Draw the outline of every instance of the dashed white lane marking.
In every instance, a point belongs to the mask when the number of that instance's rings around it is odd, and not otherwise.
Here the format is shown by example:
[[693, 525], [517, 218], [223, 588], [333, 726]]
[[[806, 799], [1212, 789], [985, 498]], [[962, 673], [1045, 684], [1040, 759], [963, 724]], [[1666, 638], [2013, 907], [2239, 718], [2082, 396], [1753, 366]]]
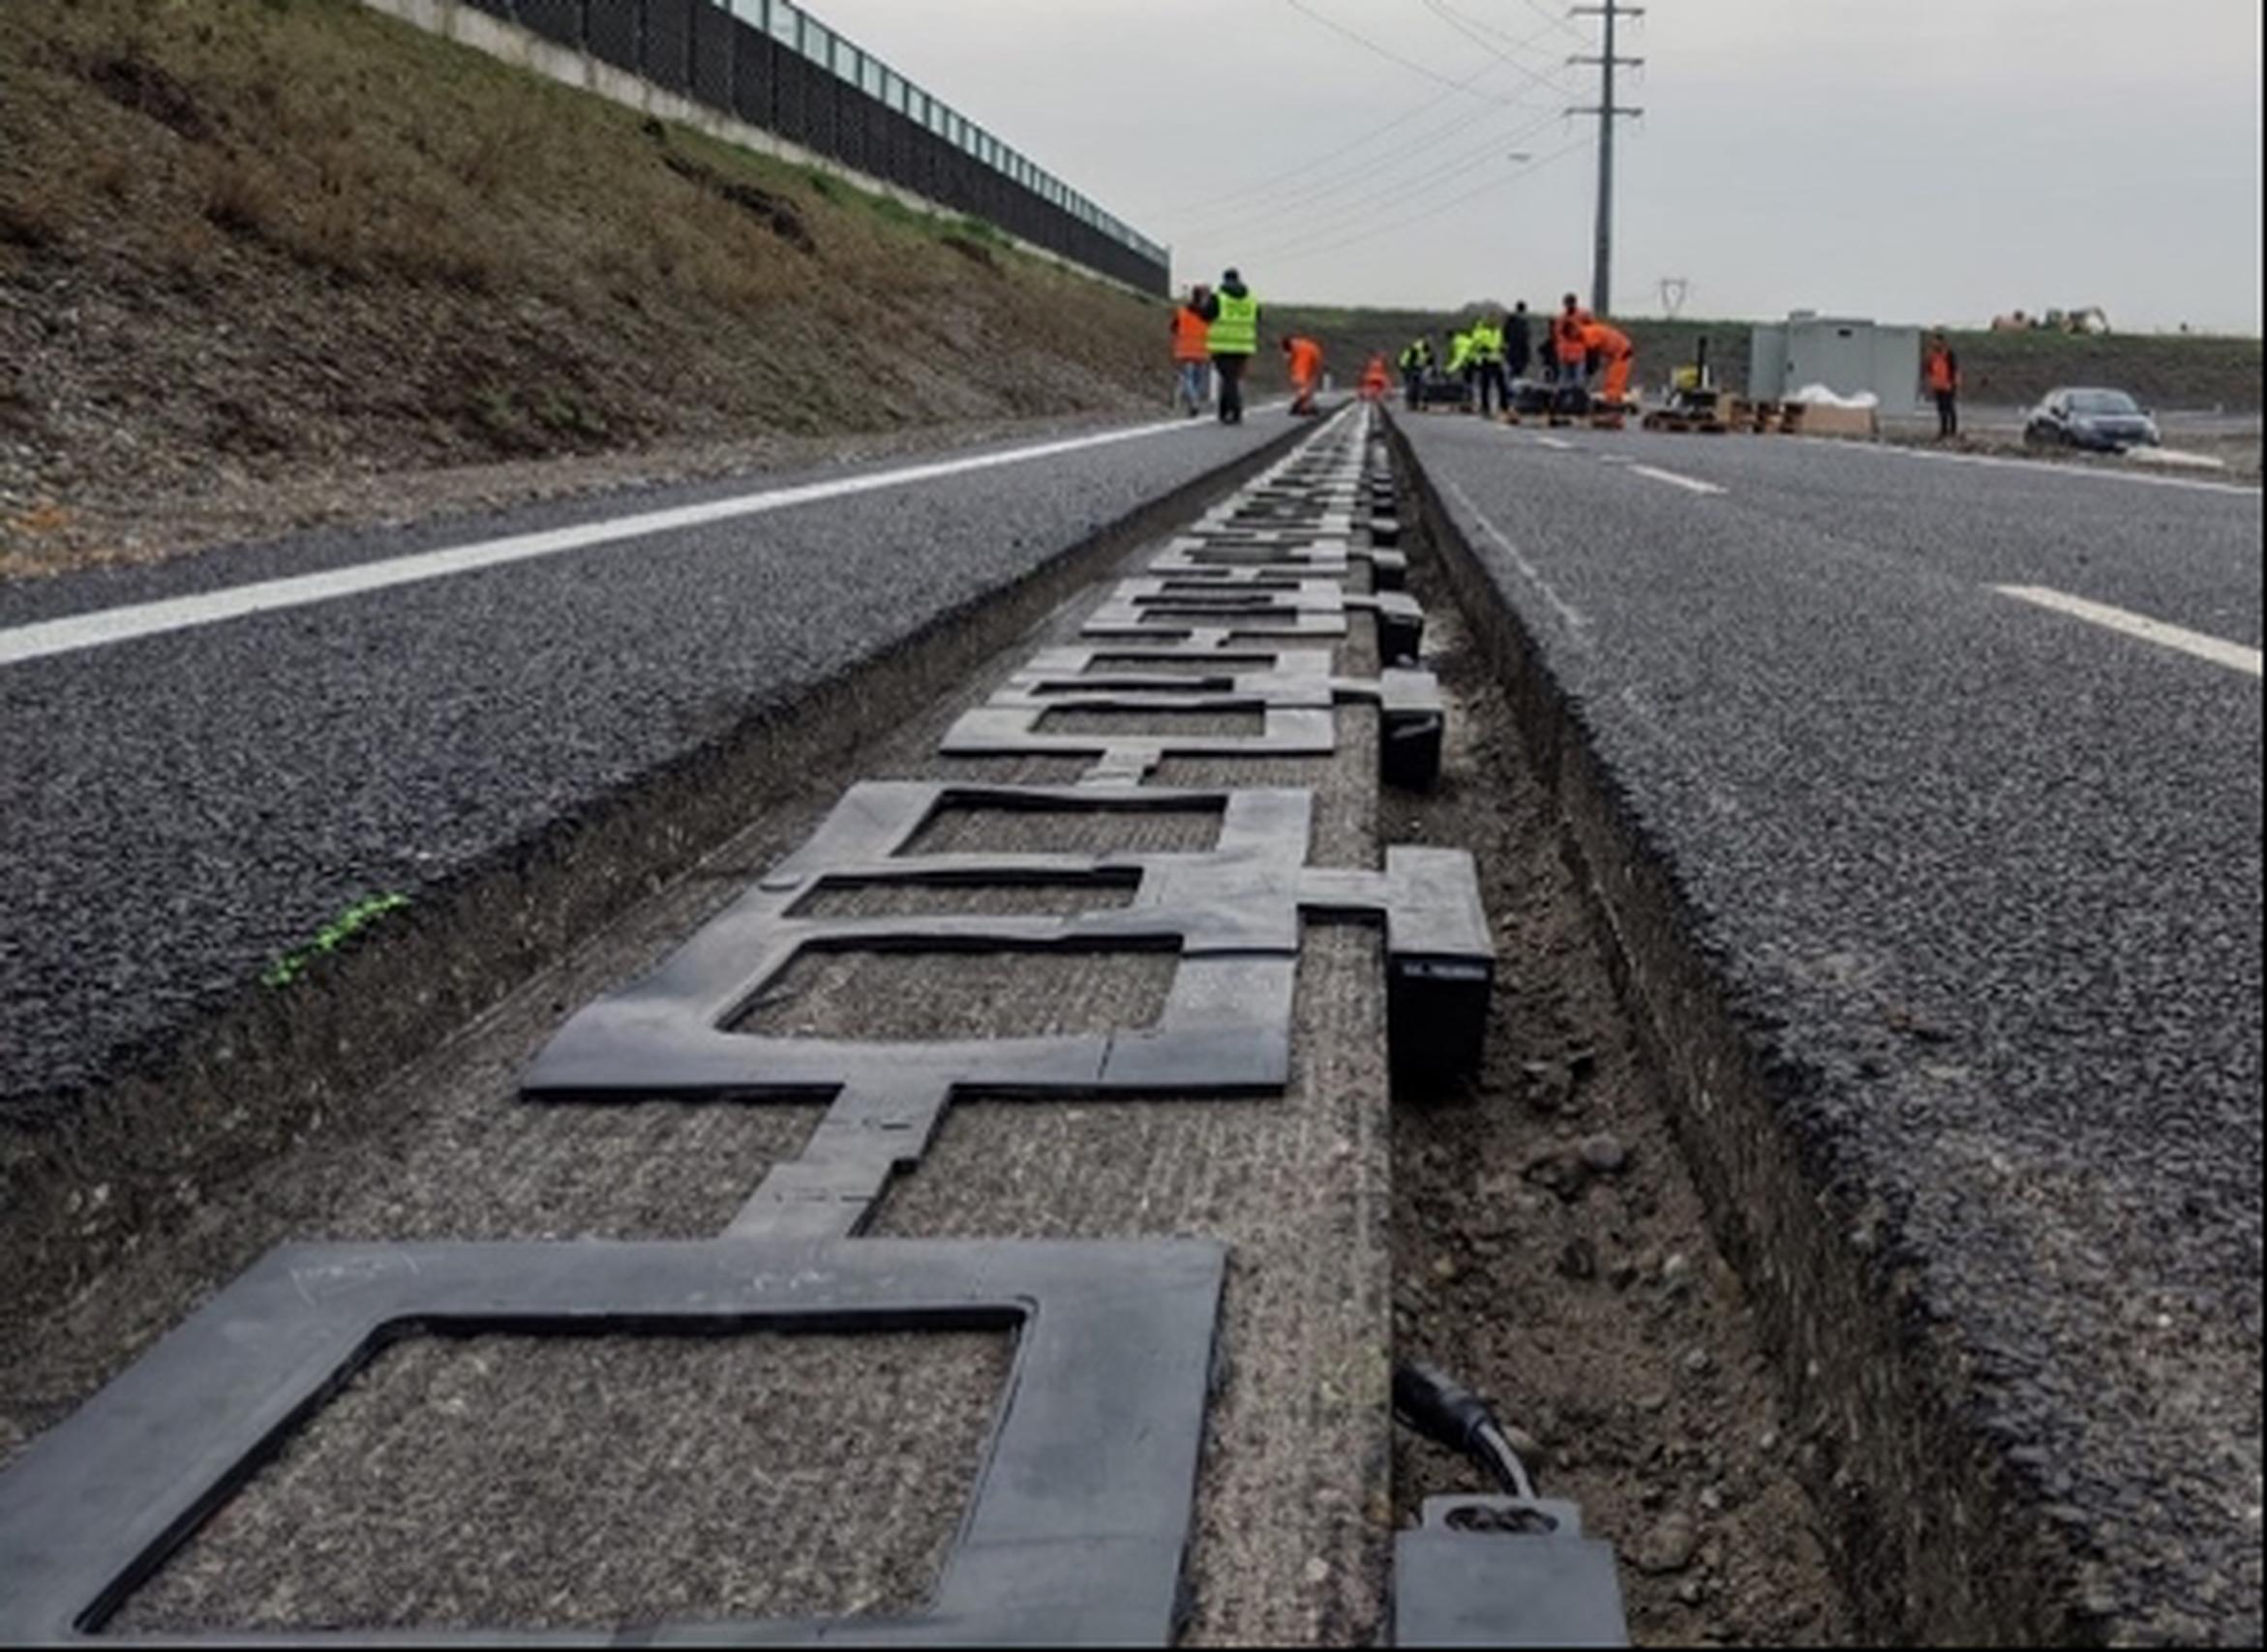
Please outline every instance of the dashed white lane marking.
[[2257, 677], [2262, 674], [2262, 651], [2124, 610], [2043, 587], [2001, 585], [1992, 588], [2007, 596], [2077, 617], [2118, 632], [2188, 653]]
[[591, 522], [373, 561], [315, 574], [281, 578], [187, 596], [89, 612], [0, 630], [0, 667], [79, 650], [517, 562], [1112, 445], [1204, 427], [1194, 421], [1173, 420], [864, 475], [737, 496], [697, 504]]
[[1537, 436], [1533, 438], [1538, 445], [1557, 451], [1572, 451], [1576, 444], [1563, 438], [1542, 436]]
[[1850, 451], [1868, 452], [1917, 460], [2031, 471], [2060, 476], [2083, 476], [2128, 483], [2232, 495], [2256, 500], [2262, 497], [2261, 488], [2237, 483], [2126, 471], [2100, 465], [2064, 463], [1984, 454], [1948, 452], [1883, 441], [1858, 441], [1826, 437], [1790, 436], [1779, 439], [1811, 442]]
[[1693, 493], [1706, 496], [1722, 496], [1729, 490], [1713, 483], [1646, 465], [1634, 464], [1628, 466], [1630, 473], [1644, 476], [1681, 488]]

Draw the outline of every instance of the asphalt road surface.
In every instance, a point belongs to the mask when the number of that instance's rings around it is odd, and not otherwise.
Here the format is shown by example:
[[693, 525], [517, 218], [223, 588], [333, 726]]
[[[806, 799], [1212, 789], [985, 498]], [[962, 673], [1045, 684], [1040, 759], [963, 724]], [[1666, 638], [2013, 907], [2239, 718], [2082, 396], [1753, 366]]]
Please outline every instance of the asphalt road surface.
[[1809, 1076], [1809, 1119], [1914, 1261], [1922, 1308], [1950, 1327], [2028, 1469], [2098, 1562], [2089, 1607], [2157, 1636], [2257, 1639], [2260, 1619], [2261, 934], [2261, 508], [2259, 492], [1814, 441], [1522, 429], [1431, 416], [1402, 422], [1438, 495], [1589, 727], [1607, 773], [1681, 885], [1734, 999], [1777, 1024], [1777, 1051]]
[[160, 564], [0, 586], [0, 1117], [95, 1084], [124, 1053], [150, 1047], [233, 996], [358, 901], [423, 890], [859, 662], [1284, 432], [1279, 412], [1231, 432], [1205, 420], [950, 455], [924, 462], [658, 490], [380, 532], [311, 534]]

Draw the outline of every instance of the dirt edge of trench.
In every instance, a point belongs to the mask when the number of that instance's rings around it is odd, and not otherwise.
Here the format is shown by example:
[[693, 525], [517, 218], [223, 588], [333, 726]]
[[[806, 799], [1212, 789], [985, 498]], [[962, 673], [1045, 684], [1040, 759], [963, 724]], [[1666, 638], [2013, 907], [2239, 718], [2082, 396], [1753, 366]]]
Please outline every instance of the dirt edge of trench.
[[[1415, 563], [1411, 584], [1428, 611], [1428, 657], [1449, 707], [1448, 748], [1436, 791], [1386, 797], [1387, 838], [1466, 849], [1475, 856], [1498, 952], [1487, 1060], [1475, 1082], [1447, 1098], [1397, 1101], [1392, 1122], [1394, 1331], [1399, 1359], [1422, 1359], [1480, 1391], [1509, 1427], [1542, 1495], [1575, 1502], [1587, 1535], [1613, 1543], [1632, 1644], [1850, 1645], [1853, 1617], [1799, 1468], [1804, 1453], [1748, 1293], [1712, 1240], [1704, 1201], [1678, 1140], [1659, 1069], [1635, 1028], [1575, 861], [1564, 854], [1552, 798], [1527, 759], [1501, 691], [1428, 557]], [[1470, 1466], [1404, 1428], [1395, 1435], [1396, 1523], [1416, 1525], [1424, 1498], [1480, 1490]]]

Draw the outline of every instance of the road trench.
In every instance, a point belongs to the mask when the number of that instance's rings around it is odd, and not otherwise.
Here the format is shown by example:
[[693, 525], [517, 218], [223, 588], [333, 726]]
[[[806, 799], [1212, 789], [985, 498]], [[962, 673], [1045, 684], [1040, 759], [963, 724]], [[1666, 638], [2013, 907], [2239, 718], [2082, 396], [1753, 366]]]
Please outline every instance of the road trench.
[[[354, 1355], [171, 1548], [156, 1543], [102, 1599], [106, 1633], [547, 1630], [856, 1618], [876, 1635], [971, 1634], [1008, 1595], [1027, 1626], [1198, 1643], [1375, 1643], [1390, 1634], [1394, 1537], [1430, 1494], [1492, 1490], [1469, 1464], [1391, 1426], [1392, 1362], [1428, 1358], [1496, 1402], [1546, 1495], [1573, 1499], [1617, 1552], [1633, 1639], [1815, 1644], [1855, 1635], [1739, 1285], [1715, 1249], [1541, 788], [1422, 546], [1400, 557], [1369, 528], [1384, 446], [1354, 408], [1163, 546], [1154, 543], [858, 760], [859, 780], [770, 806], [700, 867], [584, 944], [332, 1129], [320, 1128], [96, 1281], [10, 1360], [0, 1413], [18, 1468], [124, 1427], [87, 1399], [133, 1362], [196, 1354], [166, 1332], [281, 1238], [342, 1247], [278, 1276], [278, 1319], [364, 1290], [398, 1256], [431, 1292], [508, 1241], [593, 1256], [718, 1240], [761, 1265], [641, 1314], [407, 1312]], [[1054, 1363], [1057, 1292], [1142, 1320], [1152, 1267], [1218, 1299], [1155, 1348], [1115, 1341], [1102, 1312], [1085, 1362]], [[1495, 956], [1486, 1001], [1408, 1008], [1387, 984], [1429, 943], [1469, 964], [1473, 943], [1411, 890], [1468, 893]], [[937, 1262], [943, 1309], [771, 1311], [769, 1290], [867, 1290], [850, 1256], [877, 1258], [885, 1293]], [[1074, 1456], [1113, 1461], [1111, 1433], [1145, 1461], [1055, 1505], [1026, 1471]], [[1096, 1277], [1049, 1274], [1068, 1245], [1127, 1241]], [[1050, 1396], [1073, 1412], [1052, 1457], [1025, 1450]], [[1485, 1012], [1485, 1053], [1453, 1071], [1457, 1030]], [[701, 975], [703, 938], [760, 979]], [[930, 1053], [910, 1064], [839, 1053], [912, 1043]], [[520, 1286], [480, 1276], [463, 1301], [493, 1305]], [[1395, 670], [1418, 646], [1432, 685]]]

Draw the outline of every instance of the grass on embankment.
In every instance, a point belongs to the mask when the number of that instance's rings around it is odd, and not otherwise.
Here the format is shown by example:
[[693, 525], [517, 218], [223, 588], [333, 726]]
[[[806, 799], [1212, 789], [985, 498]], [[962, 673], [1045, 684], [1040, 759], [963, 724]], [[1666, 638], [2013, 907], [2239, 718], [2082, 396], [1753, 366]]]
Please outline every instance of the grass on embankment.
[[1166, 385], [1164, 310], [1015, 253], [985, 226], [920, 215], [818, 174], [733, 149], [438, 40], [347, 0], [60, 0], [0, 7], [0, 531], [95, 500], [196, 492], [216, 466], [260, 477], [327, 466], [365, 473], [770, 433], [814, 435], [1161, 405]]

